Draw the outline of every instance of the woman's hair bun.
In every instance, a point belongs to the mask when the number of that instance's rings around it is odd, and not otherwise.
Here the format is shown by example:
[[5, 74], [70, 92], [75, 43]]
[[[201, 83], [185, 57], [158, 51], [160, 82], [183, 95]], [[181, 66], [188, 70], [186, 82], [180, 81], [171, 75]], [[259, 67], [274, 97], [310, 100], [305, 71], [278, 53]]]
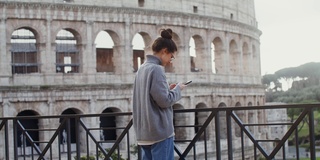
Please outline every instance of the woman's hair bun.
[[172, 30], [170, 29], [165, 29], [161, 30], [161, 37], [164, 38], [168, 39], [172, 39]]

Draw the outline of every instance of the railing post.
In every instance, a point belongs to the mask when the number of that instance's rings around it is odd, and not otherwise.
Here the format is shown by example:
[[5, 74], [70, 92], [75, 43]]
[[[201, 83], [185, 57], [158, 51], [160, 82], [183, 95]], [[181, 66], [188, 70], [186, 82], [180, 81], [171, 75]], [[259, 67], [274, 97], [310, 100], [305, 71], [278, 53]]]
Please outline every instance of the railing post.
[[286, 154], [285, 150], [286, 150], [285, 144], [283, 144], [283, 159], [285, 160], [286, 158]]
[[220, 136], [220, 128], [219, 113], [221, 111], [217, 111], [215, 118], [215, 122], [216, 138], [216, 156], [217, 160], [221, 160], [221, 151]]
[[13, 145], [14, 149], [14, 159], [17, 160], [18, 158], [18, 150], [17, 152], [18, 147], [17, 136], [17, 130], [18, 132], [17, 127], [17, 121], [19, 120], [15, 119], [13, 121], [13, 135], [14, 147]]
[[298, 132], [298, 127], [296, 127], [295, 132], [295, 140], [296, 146], [295, 144], [296, 148], [296, 159], [299, 160], [300, 159], [299, 156], [300, 158], [299, 149], [299, 145]]
[[71, 118], [69, 117], [67, 117], [67, 126], [66, 124], [67, 132], [67, 150], [68, 154], [67, 152], [68, 158], [70, 160], [71, 160], [71, 131], [70, 126], [71, 128], [70, 123]]
[[232, 131], [231, 116], [231, 112], [233, 111], [229, 110], [227, 111], [226, 112], [227, 128], [227, 135], [228, 151], [228, 159], [231, 160], [233, 159], [233, 153], [232, 138]]
[[314, 117], [313, 108], [312, 108], [310, 109], [309, 110], [309, 132], [310, 148], [310, 158], [311, 160], [315, 160], [316, 159], [315, 152], [315, 141], [314, 126]]
[[242, 155], [242, 159], [245, 159], [245, 155], [244, 152], [245, 154], [244, 149], [244, 136], [243, 132], [244, 132], [242, 128], [241, 129], [241, 149]]
[[75, 119], [75, 127], [76, 133], [75, 131], [76, 137], [76, 153], [77, 159], [80, 159], [81, 155], [80, 154], [80, 134], [79, 136], [80, 132], [79, 128], [80, 122], [79, 120], [80, 118], [78, 115]]
[[138, 147], [138, 160], [141, 160], [142, 158], [142, 154], [141, 151], [142, 153], [142, 148], [139, 144]]

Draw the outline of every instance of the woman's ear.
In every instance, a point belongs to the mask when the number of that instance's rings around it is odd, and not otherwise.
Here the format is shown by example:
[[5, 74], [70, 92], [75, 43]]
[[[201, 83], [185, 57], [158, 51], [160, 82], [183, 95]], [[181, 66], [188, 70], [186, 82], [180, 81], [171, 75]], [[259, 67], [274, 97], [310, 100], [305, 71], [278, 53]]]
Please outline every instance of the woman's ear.
[[164, 51], [167, 55], [169, 52], [167, 48], [164, 48]]

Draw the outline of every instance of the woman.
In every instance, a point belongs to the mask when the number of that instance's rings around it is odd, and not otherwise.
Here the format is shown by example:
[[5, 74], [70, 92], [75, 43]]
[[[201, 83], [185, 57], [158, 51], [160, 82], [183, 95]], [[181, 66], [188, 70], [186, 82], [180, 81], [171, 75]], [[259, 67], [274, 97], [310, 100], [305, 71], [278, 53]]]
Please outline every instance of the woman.
[[181, 99], [181, 92], [186, 86], [185, 84], [179, 83], [168, 85], [165, 74], [164, 67], [170, 63], [174, 59], [174, 55], [177, 51], [177, 47], [175, 43], [172, 39], [172, 29], [165, 29], [161, 31], [161, 37], [157, 38], [152, 45], [153, 55], [148, 55], [146, 60], [137, 71], [134, 84], [133, 97], [133, 122], [138, 144], [141, 145], [142, 151], [142, 156], [143, 160], [174, 160], [174, 137], [173, 114], [173, 110], [172, 105]]

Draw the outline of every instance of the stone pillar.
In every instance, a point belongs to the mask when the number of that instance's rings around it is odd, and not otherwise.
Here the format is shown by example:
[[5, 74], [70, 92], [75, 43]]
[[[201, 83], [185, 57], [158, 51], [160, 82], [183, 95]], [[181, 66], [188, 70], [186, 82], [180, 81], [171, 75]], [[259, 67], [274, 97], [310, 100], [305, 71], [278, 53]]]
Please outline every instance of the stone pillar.
[[[116, 116], [116, 121], [115, 119], [116, 127], [126, 127], [128, 123], [128, 120], [121, 116]], [[127, 140], [125, 137], [121, 142], [119, 148], [120, 146], [120, 150], [124, 150], [128, 149], [125, 147], [129, 147], [131, 146], [127, 146]], [[123, 131], [123, 130], [117, 129], [116, 132], [117, 139], [120, 136]]]
[[[87, 118], [81, 118], [84, 120], [87, 127], [88, 128], [100, 128], [100, 117], [89, 117]], [[81, 147], [81, 151], [84, 152], [86, 151], [86, 134], [84, 130], [80, 128], [81, 133], [79, 136], [82, 144], [80, 145], [84, 147]], [[91, 98], [89, 102], [89, 107], [88, 112], [89, 114], [96, 113], [96, 104], [97, 100], [95, 98]], [[91, 139], [89, 136], [89, 142], [88, 146], [90, 146], [89, 151], [91, 154], [95, 155], [96, 149], [95, 151], [95, 147], [91, 147], [96, 145], [95, 144]], [[95, 139], [99, 141], [100, 141], [100, 131], [98, 130], [91, 130], [90, 132], [93, 134]]]
[[229, 71], [230, 69], [230, 74], [234, 75], [238, 75], [242, 73], [241, 60], [242, 59], [241, 52], [239, 51], [233, 51], [229, 56], [230, 66]]
[[[0, 131], [0, 137], [2, 141], [3, 139], [3, 143], [0, 143], [0, 159], [5, 159], [5, 147], [7, 147], [9, 146], [5, 146], [4, 139], [5, 141], [5, 125]], [[0, 117], [5, 117], [7, 116], [3, 113], [8, 113], [8, 108], [10, 104], [8, 100], [4, 100], [4, 101], [0, 106]]]
[[82, 53], [83, 73], [96, 73], [96, 51], [94, 46], [93, 48], [94, 43], [93, 34], [93, 26], [94, 22], [90, 20], [86, 21], [87, 36], [87, 40], [86, 45], [87, 46], [83, 47], [84, 49]]
[[[56, 59], [56, 54], [52, 48], [51, 41], [52, 41], [51, 28], [52, 23], [52, 19], [48, 18], [46, 21], [46, 32], [43, 34], [46, 35], [45, 49], [42, 48], [43, 45], [40, 46], [40, 50], [41, 52], [39, 54], [44, 56], [40, 56], [41, 60], [41, 64], [42, 64], [41, 68], [41, 72], [47, 74], [55, 74], [56, 70], [56, 65], [55, 67]], [[46, 83], [50, 83], [50, 80], [49, 82]]]
[[209, 73], [211, 70], [210, 64], [211, 60], [211, 54], [207, 54], [211, 52], [207, 50], [211, 48], [206, 47], [202, 47], [200, 48], [195, 48], [196, 55], [195, 62], [195, 67], [199, 69], [199, 72], [205, 73]]
[[227, 72], [227, 66], [228, 68], [226, 61], [227, 61], [226, 58], [226, 50], [215, 50], [214, 53], [215, 51], [214, 55], [215, 53], [214, 64], [215, 62], [215, 67], [214, 69], [216, 70], [215, 73], [220, 74], [226, 74]]
[[[59, 127], [60, 123], [60, 119], [56, 118], [51, 118], [53, 119], [40, 119], [38, 125], [39, 129], [56, 129]], [[42, 141], [50, 141], [50, 140], [55, 132], [56, 132], [56, 130], [53, 130], [49, 131], [43, 131], [39, 132], [39, 140]], [[56, 137], [56, 138], [52, 144], [51, 145], [53, 158], [58, 158], [59, 152], [59, 144], [58, 137]], [[55, 105], [55, 101], [53, 100], [48, 100], [47, 104], [48, 106], [48, 114], [46, 115], [53, 115], [57, 114], [54, 112], [56, 106]], [[45, 144], [40, 144], [40, 149], [44, 149], [47, 144], [48, 143], [43, 143]], [[48, 156], [50, 153], [50, 151], [48, 151], [47, 154]]]
[[11, 76], [12, 71], [11, 64], [11, 54], [8, 49], [7, 46], [7, 39], [6, 34], [7, 36], [6, 29], [6, 19], [2, 19], [4, 18], [0, 19], [0, 54], [0, 75], [5, 76]]
[[190, 73], [191, 63], [190, 63], [189, 46], [187, 45], [182, 45], [178, 47], [179, 53], [178, 59], [179, 59], [176, 64], [179, 65], [180, 70], [176, 70], [175, 69], [176, 73], [181, 73], [183, 74]]
[[[127, 53], [125, 53], [126, 47], [125, 45], [118, 45], [113, 47], [113, 61], [115, 68], [114, 72], [117, 74], [129, 73], [133, 73], [132, 55], [127, 55], [133, 52]], [[125, 57], [129, 58], [128, 59], [123, 58]], [[130, 60], [129, 56], [130, 57], [132, 58]]]
[[[124, 28], [124, 35], [125, 37], [123, 46], [121, 51], [120, 51], [118, 56], [120, 56], [121, 60], [119, 64], [117, 64], [118, 68], [120, 68], [117, 73], [125, 75], [132, 73], [133, 73], [133, 48], [130, 35], [131, 35], [131, 31], [132, 23], [130, 19], [126, 19], [125, 21]], [[122, 68], [119, 67], [121, 66]]]

